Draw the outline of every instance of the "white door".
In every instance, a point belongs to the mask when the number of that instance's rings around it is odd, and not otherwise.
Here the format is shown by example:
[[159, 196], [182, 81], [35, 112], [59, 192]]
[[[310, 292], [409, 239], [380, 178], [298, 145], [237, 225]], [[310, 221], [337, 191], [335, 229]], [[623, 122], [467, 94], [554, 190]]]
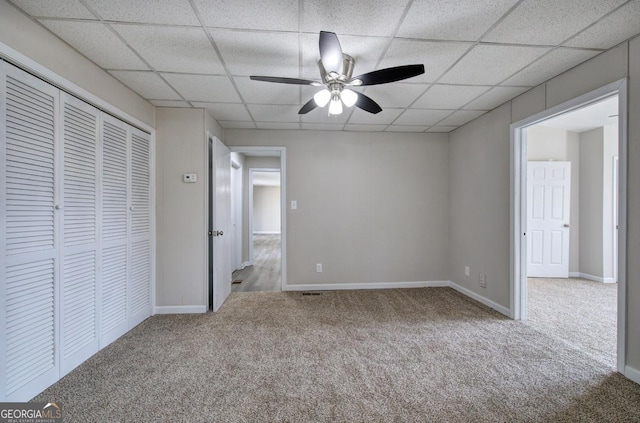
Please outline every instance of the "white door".
[[232, 160], [231, 175], [231, 223], [232, 227], [231, 244], [231, 270], [233, 271], [241, 269], [242, 265], [242, 209], [243, 193], [242, 188], [243, 168], [237, 163]]
[[571, 166], [571, 162], [528, 162], [527, 187], [527, 207], [528, 211], [527, 248], [528, 259], [527, 268], [527, 277], [544, 277], [565, 278], [569, 277], [569, 249]]
[[230, 151], [218, 138], [213, 138], [213, 185], [209, 190], [214, 199], [212, 221], [212, 230], [213, 240], [212, 244], [213, 262], [213, 311], [217, 311], [231, 292], [231, 260], [230, 256], [231, 250], [231, 187], [230, 176], [231, 164]]

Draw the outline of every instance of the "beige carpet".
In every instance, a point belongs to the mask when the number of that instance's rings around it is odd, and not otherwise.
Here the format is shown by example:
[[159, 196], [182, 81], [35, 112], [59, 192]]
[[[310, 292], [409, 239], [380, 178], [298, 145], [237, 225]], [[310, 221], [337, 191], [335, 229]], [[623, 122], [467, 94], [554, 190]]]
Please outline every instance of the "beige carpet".
[[233, 293], [217, 314], [152, 317], [108, 347], [40, 395], [34, 400], [62, 402], [70, 422], [116, 421], [211, 422], [439, 422], [575, 422], [640, 421], [640, 387], [611, 371], [609, 367], [567, 344], [538, 331], [526, 323], [512, 321], [447, 288], [326, 292], [317, 297], [285, 292]]
[[616, 367], [617, 337], [617, 284], [606, 284], [577, 278], [563, 279], [528, 278], [528, 322], [536, 329], [558, 338], [569, 345], [579, 349], [593, 358], [609, 366], [613, 371]]

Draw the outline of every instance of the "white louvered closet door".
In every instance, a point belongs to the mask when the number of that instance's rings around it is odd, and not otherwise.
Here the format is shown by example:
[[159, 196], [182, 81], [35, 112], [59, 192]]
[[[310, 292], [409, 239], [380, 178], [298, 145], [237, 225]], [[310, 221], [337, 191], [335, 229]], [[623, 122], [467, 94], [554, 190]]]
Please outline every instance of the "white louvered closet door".
[[99, 278], [99, 234], [98, 229], [99, 215], [99, 126], [100, 112], [93, 107], [65, 93], [62, 93], [62, 183], [61, 189], [62, 199], [62, 260], [60, 286], [61, 377], [99, 350], [98, 316]]
[[151, 225], [150, 180], [150, 136], [144, 132], [131, 128], [131, 165], [130, 184], [131, 188], [130, 223], [130, 264], [129, 328], [134, 327], [151, 315], [150, 283], [151, 279], [151, 257], [150, 234]]
[[58, 301], [59, 245], [59, 214], [56, 207], [58, 199], [56, 175], [57, 143], [59, 132], [58, 118], [59, 90], [0, 60], [0, 121], [0, 167], [0, 320], [2, 348], [0, 354], [0, 401], [21, 401], [31, 398], [57, 380], [59, 376], [59, 353], [56, 347], [59, 334], [56, 318]]
[[129, 219], [129, 165], [130, 126], [102, 112], [101, 134], [102, 154], [102, 223], [102, 243], [101, 324], [101, 348], [128, 331], [128, 300], [130, 287], [128, 283], [129, 265], [128, 261], [129, 233], [128, 223]]

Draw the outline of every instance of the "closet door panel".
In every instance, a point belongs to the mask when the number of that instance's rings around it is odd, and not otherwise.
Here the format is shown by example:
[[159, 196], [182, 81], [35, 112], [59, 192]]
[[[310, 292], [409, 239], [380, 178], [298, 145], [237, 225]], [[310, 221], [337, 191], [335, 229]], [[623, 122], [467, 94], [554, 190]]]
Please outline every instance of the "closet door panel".
[[129, 188], [129, 154], [130, 130], [127, 124], [101, 112], [102, 176], [101, 180], [102, 240], [102, 277], [101, 302], [102, 322], [100, 347], [103, 347], [123, 334], [129, 329], [127, 312], [130, 287], [128, 286], [129, 264], [128, 260], [129, 248]]
[[58, 115], [59, 90], [4, 62], [0, 62], [0, 128], [0, 175], [0, 315], [2, 330], [1, 340], [4, 347], [0, 356], [0, 401], [21, 401], [32, 397], [59, 378], [59, 354], [56, 346], [59, 335], [57, 322], [59, 221], [56, 204], [58, 199], [56, 175], [56, 140], [59, 135]]
[[61, 377], [99, 350], [99, 332], [98, 328], [99, 308], [99, 247], [98, 219], [99, 207], [99, 111], [91, 106], [75, 98], [63, 93], [62, 98], [63, 123], [62, 128], [63, 159], [62, 182], [62, 221], [63, 225], [62, 236], [61, 307]]
[[151, 220], [150, 165], [150, 136], [132, 127], [131, 148], [131, 174], [130, 178], [131, 188], [131, 231], [130, 235], [131, 241], [131, 256], [130, 260], [131, 266], [130, 281], [129, 326], [133, 327], [151, 315], [151, 300], [150, 296], [151, 266], [150, 231]]

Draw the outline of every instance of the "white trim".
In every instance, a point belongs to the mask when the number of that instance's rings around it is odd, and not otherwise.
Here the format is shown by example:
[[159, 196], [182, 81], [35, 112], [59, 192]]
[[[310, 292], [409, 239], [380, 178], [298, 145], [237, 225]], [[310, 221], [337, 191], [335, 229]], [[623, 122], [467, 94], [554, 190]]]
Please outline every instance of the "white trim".
[[282, 233], [279, 231], [253, 231], [253, 234], [256, 235], [279, 235]]
[[326, 284], [310, 284], [288, 285], [282, 290], [289, 291], [317, 291], [340, 290], [357, 290], [366, 289], [370, 290], [381, 289], [412, 288], [441, 287], [450, 287], [451, 282], [447, 281], [415, 281], [413, 282], [387, 282], [365, 283]]
[[525, 128], [552, 117], [583, 107], [600, 100], [617, 94], [619, 101], [619, 167], [618, 258], [617, 366], [619, 372], [624, 373], [626, 358], [626, 286], [627, 186], [627, 135], [628, 101], [627, 96], [628, 84], [626, 77], [595, 90], [516, 122], [510, 125], [511, 178], [510, 183], [510, 228], [511, 232], [510, 241], [510, 316], [515, 320], [526, 320], [526, 194], [526, 148], [526, 133]]
[[146, 132], [152, 133], [156, 130], [153, 127], [125, 112], [61, 76], [50, 70], [5, 44], [0, 41], [0, 58], [4, 58], [9, 62], [38, 77], [52, 85], [63, 90], [109, 114], [134, 126]]
[[507, 308], [492, 301], [481, 295], [476, 293], [453, 282], [449, 282], [449, 286], [453, 289], [459, 292], [464, 295], [469, 297], [485, 305], [506, 316], [510, 318], [510, 310]]
[[154, 314], [190, 314], [207, 313], [207, 306], [201, 305], [193, 305], [191, 306], [156, 306], [154, 309]]
[[241, 265], [241, 269], [247, 268], [246, 267], [251, 265], [251, 263], [247, 261], [243, 262]]
[[614, 278], [605, 278], [588, 274], [580, 272], [572, 272], [568, 275], [571, 277], [577, 278], [581, 278], [597, 282], [606, 283], [614, 283], [616, 282]]
[[626, 377], [630, 380], [638, 384], [640, 384], [640, 370], [635, 369], [629, 366], [625, 366], [623, 374]]

